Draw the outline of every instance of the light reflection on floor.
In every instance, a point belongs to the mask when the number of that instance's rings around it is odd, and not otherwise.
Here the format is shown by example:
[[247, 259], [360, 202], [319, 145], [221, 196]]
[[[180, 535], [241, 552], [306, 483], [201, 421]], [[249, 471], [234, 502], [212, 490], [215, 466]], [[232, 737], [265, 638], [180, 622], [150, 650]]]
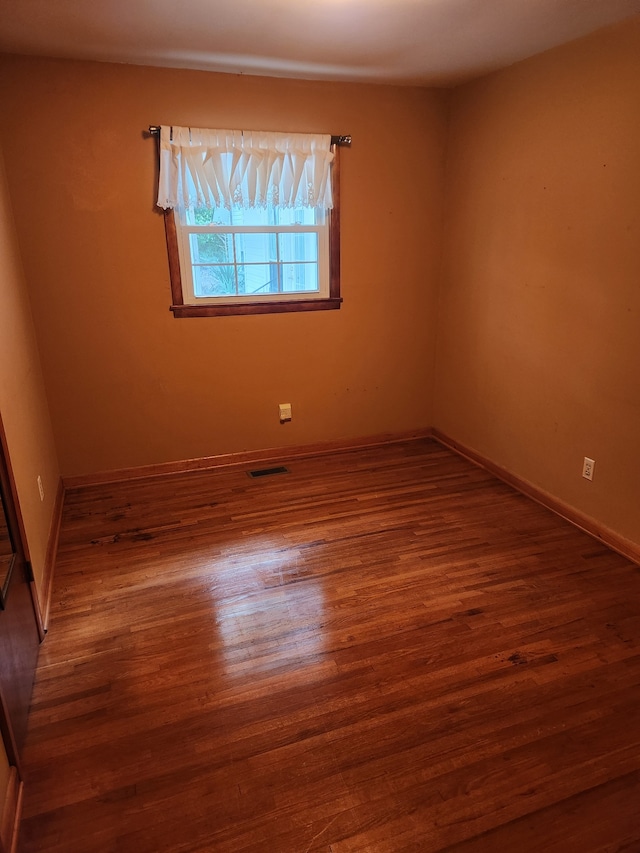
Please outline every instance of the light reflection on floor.
[[[325, 651], [326, 635], [317, 629], [325, 619], [325, 594], [323, 577], [305, 577], [304, 559], [299, 551], [283, 547], [283, 543], [272, 537], [249, 537], [216, 558], [212, 573], [210, 591], [215, 610], [215, 624], [219, 638], [209, 647], [223, 657], [227, 676], [267, 675], [294, 668], [303, 673], [301, 663], [318, 664]], [[314, 562], [322, 545], [316, 545], [313, 550]]]

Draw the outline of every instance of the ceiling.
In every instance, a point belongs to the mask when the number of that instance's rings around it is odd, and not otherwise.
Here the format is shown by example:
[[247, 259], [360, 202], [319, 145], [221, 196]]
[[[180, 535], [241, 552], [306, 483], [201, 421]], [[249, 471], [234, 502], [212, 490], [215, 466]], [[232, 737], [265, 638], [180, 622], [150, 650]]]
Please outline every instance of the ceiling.
[[640, 13], [640, 0], [180, 0], [0, 0], [0, 50], [4, 52], [298, 78], [447, 86], [478, 76]]

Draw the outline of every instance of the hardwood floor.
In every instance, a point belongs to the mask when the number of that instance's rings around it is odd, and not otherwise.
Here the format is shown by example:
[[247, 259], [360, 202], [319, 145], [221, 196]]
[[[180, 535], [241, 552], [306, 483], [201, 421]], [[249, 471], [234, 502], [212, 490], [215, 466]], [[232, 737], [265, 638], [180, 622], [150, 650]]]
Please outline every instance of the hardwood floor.
[[291, 462], [290, 473], [252, 480], [240, 469], [94, 487], [67, 495], [47, 638], [41, 649], [24, 758], [26, 793], [20, 853], [324, 853], [436, 851], [640, 851], [640, 569], [433, 441], [424, 440]]

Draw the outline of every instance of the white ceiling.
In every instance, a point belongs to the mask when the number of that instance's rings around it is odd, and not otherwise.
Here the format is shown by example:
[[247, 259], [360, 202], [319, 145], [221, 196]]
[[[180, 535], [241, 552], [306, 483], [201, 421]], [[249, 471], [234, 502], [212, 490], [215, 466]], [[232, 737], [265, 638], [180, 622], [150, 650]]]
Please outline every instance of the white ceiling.
[[477, 76], [640, 13], [640, 0], [0, 0], [0, 52], [27, 54], [314, 79], [382, 82], [427, 85], [450, 85]]

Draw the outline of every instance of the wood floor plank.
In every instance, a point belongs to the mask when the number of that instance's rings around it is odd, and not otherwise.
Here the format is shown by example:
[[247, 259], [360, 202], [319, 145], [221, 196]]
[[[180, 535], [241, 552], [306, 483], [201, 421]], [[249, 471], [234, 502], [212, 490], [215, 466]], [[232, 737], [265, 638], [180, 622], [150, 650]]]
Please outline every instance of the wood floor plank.
[[420, 440], [291, 461], [289, 474], [250, 480], [242, 468], [87, 487], [66, 495], [47, 638], [40, 653], [24, 758], [25, 798], [20, 853], [408, 853], [412, 851], [640, 851], [640, 569], [437, 443]]

